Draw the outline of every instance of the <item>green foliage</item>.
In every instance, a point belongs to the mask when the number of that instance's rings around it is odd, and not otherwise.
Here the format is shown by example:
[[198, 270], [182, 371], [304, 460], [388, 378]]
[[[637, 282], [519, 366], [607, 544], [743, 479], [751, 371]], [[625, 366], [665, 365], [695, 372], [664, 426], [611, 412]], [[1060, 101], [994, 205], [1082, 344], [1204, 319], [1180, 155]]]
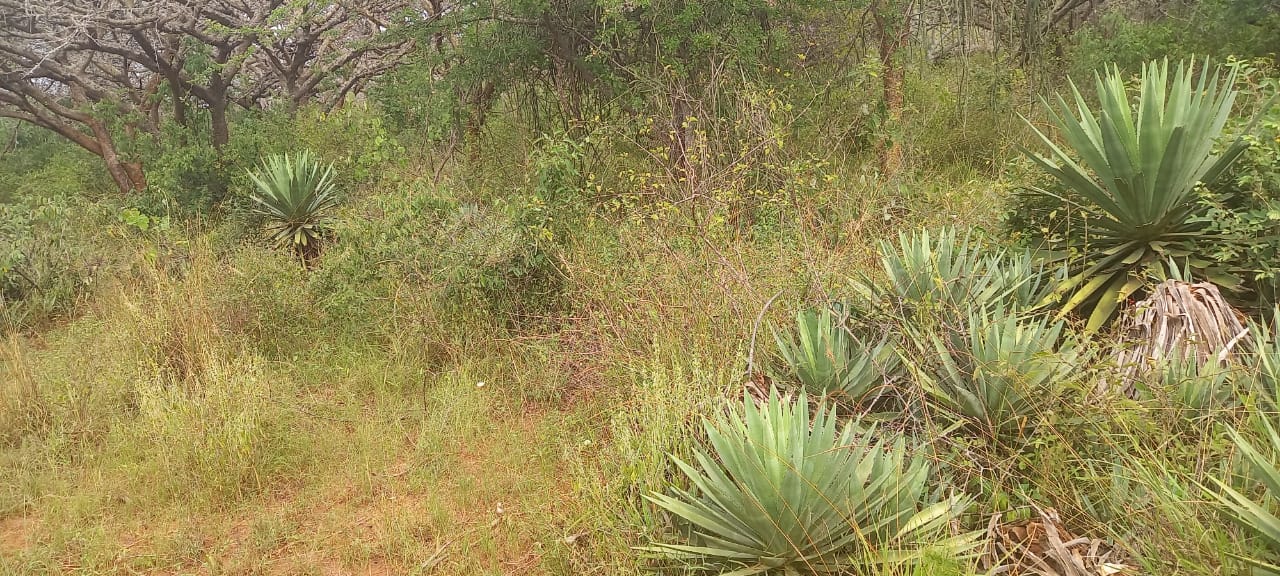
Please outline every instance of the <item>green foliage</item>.
[[1160, 18], [1140, 13], [1150, 8], [1144, 3], [1115, 4], [1098, 18], [1084, 25], [1063, 44], [1067, 54], [1068, 71], [1074, 75], [1089, 74], [1100, 63], [1115, 63], [1122, 71], [1139, 72], [1147, 61], [1163, 58], [1180, 59], [1201, 56], [1220, 58], [1231, 56], [1251, 58], [1280, 53], [1280, 13], [1274, 0], [1199, 0], [1160, 6]]
[[0, 204], [0, 331], [38, 326], [51, 318], [71, 314], [81, 296], [100, 278], [121, 271], [130, 255], [106, 232], [117, 222], [111, 207], [89, 201], [34, 197], [17, 204]]
[[964, 422], [993, 440], [1007, 442], [1024, 439], [1034, 432], [1044, 414], [1053, 409], [1063, 386], [1083, 364], [1081, 354], [1070, 335], [1064, 335], [1064, 322], [1041, 319], [1022, 321], [1010, 314], [991, 316], [975, 309], [969, 313], [967, 337], [950, 340], [936, 334], [909, 331], [917, 349], [927, 353], [922, 360], [907, 360], [914, 375], [933, 403], [954, 419]]
[[1009, 61], [1013, 55], [988, 57], [971, 56], [962, 60], [952, 59], [936, 64], [919, 63], [904, 80], [905, 105], [911, 113], [904, 115], [901, 138], [913, 164], [933, 172], [950, 168], [964, 174], [997, 175], [1007, 171], [1011, 160], [1017, 156], [1016, 146], [1026, 129], [1008, 110], [1021, 105], [1020, 98], [1029, 97], [1031, 92], [1026, 70]]
[[862, 341], [852, 335], [844, 324], [843, 319], [828, 306], [819, 310], [809, 309], [800, 311], [796, 317], [796, 338], [787, 337], [774, 333], [779, 352], [788, 365], [791, 374], [800, 381], [807, 393], [819, 398], [832, 398], [856, 407], [867, 408], [887, 394], [900, 366], [900, 360], [896, 349], [887, 339], [873, 345]]
[[1240, 135], [1247, 147], [1240, 157], [1216, 183], [1201, 194], [1198, 221], [1205, 226], [1204, 237], [1199, 246], [1200, 257], [1230, 270], [1242, 278], [1243, 286], [1234, 299], [1244, 307], [1259, 312], [1266, 312], [1277, 302], [1280, 295], [1280, 101], [1271, 99], [1280, 91], [1280, 81], [1275, 78], [1274, 64], [1268, 60], [1249, 63], [1241, 62], [1241, 98], [1246, 104], [1240, 108], [1251, 113], [1257, 110], [1254, 122], [1242, 117], [1229, 124], [1228, 132]]
[[548, 213], [546, 218], [549, 222], [568, 217], [582, 205], [582, 192], [585, 182], [583, 166], [584, 162], [584, 149], [588, 143], [565, 135], [544, 135], [539, 140], [530, 158], [533, 183], [533, 192]]
[[328, 112], [314, 106], [305, 107], [297, 111], [294, 118], [276, 120], [285, 124], [281, 131], [289, 138], [286, 143], [287, 148], [299, 148], [308, 150], [332, 163], [335, 169], [334, 182], [340, 189], [353, 191], [360, 186], [377, 183], [398, 173], [394, 168], [401, 165], [405, 156], [405, 150], [386, 125], [384, 118], [376, 109], [362, 103], [353, 103]]
[[537, 196], [517, 195], [480, 202], [460, 202], [426, 186], [403, 195], [379, 196], [355, 207], [357, 213], [378, 215], [374, 218], [352, 218], [335, 222], [344, 240], [338, 248], [327, 252], [314, 271], [312, 285], [322, 302], [338, 311], [380, 306], [400, 279], [411, 278], [440, 288], [432, 296], [457, 313], [491, 315], [511, 326], [532, 325], [550, 319], [563, 305], [564, 276], [558, 268], [557, 256], [565, 236], [551, 229], [573, 230], [570, 214], [549, 210]]
[[307, 151], [291, 155], [273, 155], [264, 160], [258, 172], [249, 174], [258, 191], [252, 198], [256, 204], [254, 212], [266, 218], [269, 237], [279, 246], [292, 248], [300, 253], [307, 251], [314, 252], [325, 230], [324, 224], [329, 212], [339, 203], [334, 185], [332, 165], [324, 165]]
[[[1163, 266], [1170, 256], [1186, 256], [1203, 226], [1194, 220], [1198, 183], [1214, 181], [1245, 149], [1239, 142], [1218, 153], [1213, 148], [1229, 118], [1236, 95], [1234, 69], [1223, 78], [1215, 66], [1202, 70], [1198, 82], [1194, 82], [1193, 64], [1177, 64], [1170, 86], [1168, 62], [1150, 62], [1143, 73], [1137, 101], [1131, 103], [1123, 75], [1114, 67], [1095, 79], [1101, 104], [1096, 115], [1073, 83], [1075, 112], [1060, 95], [1054, 105], [1044, 102], [1051, 119], [1061, 129], [1070, 151], [1062, 149], [1037, 129], [1041, 143], [1051, 151], [1049, 157], [1027, 152], [1036, 163], [1070, 192], [1061, 202], [1081, 205], [1090, 226], [1078, 243], [1049, 246], [1058, 251], [1059, 261], [1072, 263], [1072, 276], [1056, 288], [1054, 297], [1063, 315], [1079, 309], [1088, 313], [1087, 331], [1098, 330], [1111, 318], [1119, 303], [1139, 289], [1149, 268]], [[1219, 269], [1204, 264], [1196, 270], [1219, 283], [1236, 284]]]
[[810, 405], [804, 394], [796, 401], [781, 398], [775, 389], [761, 407], [747, 395], [742, 410], [703, 424], [714, 454], [697, 453], [697, 468], [676, 458], [676, 464], [695, 486], [695, 491], [673, 490], [671, 495], [653, 493], [647, 498], [691, 525], [690, 544], [658, 544], [645, 550], [686, 561], [688, 566], [708, 570], [736, 569], [732, 574], [823, 572], [852, 567], [867, 568], [918, 559], [917, 551], [928, 542], [957, 554], [968, 552], [976, 543], [972, 537], [940, 538], [950, 522], [961, 512], [964, 502], [956, 496], [929, 505], [926, 489], [930, 466], [921, 455], [910, 456], [902, 439], [891, 444], [876, 438], [876, 431], [852, 422], [840, 429], [834, 412], [820, 404], [810, 418]]
[[[1252, 321], [1249, 327], [1253, 341], [1254, 352], [1245, 356], [1250, 375], [1263, 406], [1272, 412], [1280, 413], [1280, 339], [1275, 338], [1276, 326]], [[1273, 322], [1280, 321], [1280, 309], [1275, 309], [1272, 314]]]
[[1215, 477], [1208, 478], [1215, 488], [1201, 487], [1212, 496], [1225, 514], [1255, 537], [1261, 540], [1269, 552], [1266, 558], [1240, 558], [1264, 574], [1280, 574], [1280, 518], [1275, 515], [1277, 499], [1280, 495], [1280, 471], [1275, 464], [1275, 456], [1280, 450], [1280, 437], [1271, 420], [1271, 416], [1261, 415], [1257, 418], [1259, 432], [1263, 433], [1262, 443], [1257, 447], [1236, 430], [1228, 427], [1226, 431], [1251, 470], [1254, 483], [1261, 485], [1262, 490], [1248, 489], [1242, 492], [1233, 487], [1229, 481]]

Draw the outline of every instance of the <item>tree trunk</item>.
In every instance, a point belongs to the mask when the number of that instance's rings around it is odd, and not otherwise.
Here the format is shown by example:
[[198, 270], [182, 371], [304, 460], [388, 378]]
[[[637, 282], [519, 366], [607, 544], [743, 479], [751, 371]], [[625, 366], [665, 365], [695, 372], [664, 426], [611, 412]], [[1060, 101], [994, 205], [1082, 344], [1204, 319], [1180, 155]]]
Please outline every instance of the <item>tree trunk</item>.
[[209, 107], [212, 136], [211, 142], [214, 148], [220, 151], [229, 141], [229, 130], [227, 116], [228, 101], [226, 95], [226, 88], [221, 81], [213, 81], [211, 85], [210, 92], [213, 97], [208, 103]]
[[102, 158], [110, 176], [121, 192], [126, 193], [143, 190], [146, 186], [146, 180], [141, 164], [136, 162], [127, 162], [120, 158], [109, 130], [101, 120], [91, 118], [85, 122], [92, 132], [96, 150], [89, 148]]
[[912, 0], [880, 0], [871, 6], [879, 40], [879, 57], [882, 68], [882, 86], [887, 132], [882, 141], [879, 157], [881, 173], [886, 177], [893, 177], [901, 169], [903, 153], [900, 132], [904, 101], [903, 88], [904, 70], [896, 58], [899, 51], [905, 47], [910, 33]]

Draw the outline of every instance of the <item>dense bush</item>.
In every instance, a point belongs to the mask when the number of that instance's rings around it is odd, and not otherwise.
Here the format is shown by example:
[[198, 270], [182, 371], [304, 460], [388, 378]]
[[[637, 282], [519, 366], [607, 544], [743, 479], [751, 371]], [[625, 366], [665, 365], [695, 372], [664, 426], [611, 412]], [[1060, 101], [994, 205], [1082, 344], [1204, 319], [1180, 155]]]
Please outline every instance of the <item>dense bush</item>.
[[1207, 56], [1218, 59], [1234, 56], [1247, 58], [1264, 57], [1280, 53], [1280, 15], [1274, 0], [1203, 0], [1172, 5], [1166, 14], [1153, 14], [1142, 3], [1116, 4], [1095, 21], [1081, 28], [1066, 44], [1069, 73], [1077, 77], [1087, 75], [1101, 62], [1113, 63], [1128, 72], [1137, 73], [1145, 62], [1164, 57], [1176, 59]]
[[119, 249], [127, 244], [102, 233], [108, 230], [125, 228], [110, 205], [82, 200], [32, 197], [15, 204], [0, 204], [0, 331], [37, 325], [54, 317], [67, 315], [73, 311], [79, 298], [99, 280], [122, 272], [132, 255]]

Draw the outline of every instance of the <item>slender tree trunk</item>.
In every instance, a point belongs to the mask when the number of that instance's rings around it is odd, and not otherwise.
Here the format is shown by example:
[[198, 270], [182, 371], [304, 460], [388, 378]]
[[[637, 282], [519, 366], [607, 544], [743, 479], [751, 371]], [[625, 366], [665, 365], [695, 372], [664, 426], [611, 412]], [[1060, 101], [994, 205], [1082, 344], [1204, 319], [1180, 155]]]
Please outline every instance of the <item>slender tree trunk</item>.
[[97, 154], [102, 158], [110, 176], [121, 192], [126, 193], [143, 190], [146, 186], [146, 179], [140, 163], [134, 162], [126, 162], [120, 157], [108, 130], [103, 122], [92, 118], [87, 123], [97, 143]]
[[904, 69], [897, 60], [898, 53], [905, 47], [910, 33], [912, 0], [879, 0], [871, 6], [879, 40], [879, 57], [882, 68], [882, 86], [887, 132], [881, 144], [879, 159], [881, 173], [886, 177], [893, 177], [901, 169], [903, 154], [900, 132], [904, 102], [903, 87]]
[[209, 91], [213, 97], [209, 103], [209, 109], [212, 135], [211, 142], [214, 147], [220, 151], [229, 141], [229, 129], [227, 115], [228, 102], [226, 92], [226, 86], [219, 80], [213, 80]]

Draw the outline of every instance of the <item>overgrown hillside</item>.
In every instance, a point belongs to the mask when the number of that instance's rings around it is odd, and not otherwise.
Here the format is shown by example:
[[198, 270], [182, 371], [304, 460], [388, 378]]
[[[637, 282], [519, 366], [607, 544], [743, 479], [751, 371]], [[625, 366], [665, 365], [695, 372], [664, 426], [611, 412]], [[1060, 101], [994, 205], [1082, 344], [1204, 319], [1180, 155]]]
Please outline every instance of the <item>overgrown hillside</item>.
[[1280, 353], [1275, 312], [1280, 251], [1280, 6], [1273, 0], [1039, 2], [783, 1], [206, 2], [163, 2], [0, 3], [0, 574], [1027, 574], [1066, 575], [1280, 573]]

